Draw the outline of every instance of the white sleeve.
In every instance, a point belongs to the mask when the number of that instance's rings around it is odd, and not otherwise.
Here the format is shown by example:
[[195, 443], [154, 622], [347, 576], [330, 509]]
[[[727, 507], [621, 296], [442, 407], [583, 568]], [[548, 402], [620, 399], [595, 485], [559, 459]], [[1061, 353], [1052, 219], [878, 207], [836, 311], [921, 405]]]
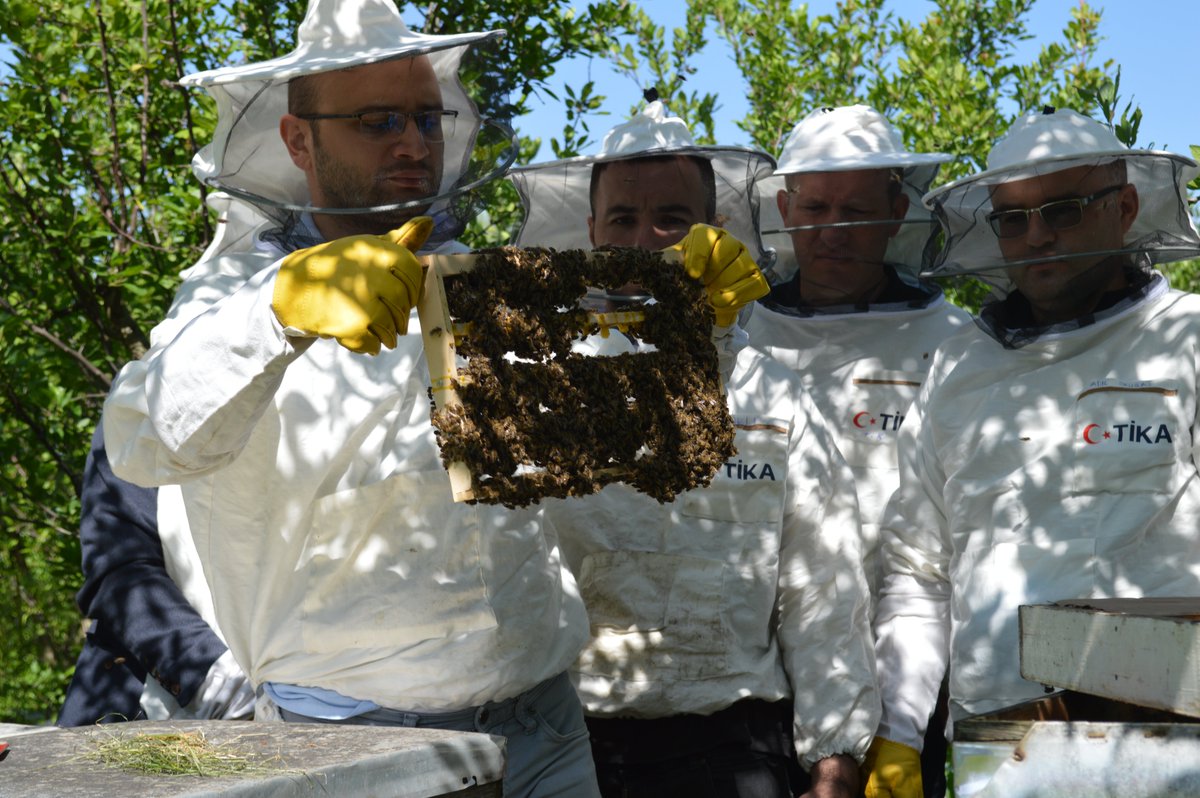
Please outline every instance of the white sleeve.
[[103, 418], [106, 448], [115, 474], [141, 485], [161, 485], [213, 471], [235, 458], [274, 395], [286, 368], [311, 341], [294, 341], [285, 336], [270, 306], [277, 264], [258, 253], [224, 259], [225, 269], [210, 268], [186, 278], [166, 319], [151, 332], [152, 347], [142, 358], [126, 365], [118, 376], [105, 403]]
[[711, 333], [711, 340], [717, 353], [719, 372], [724, 383], [729, 384], [736, 365], [738, 353], [749, 345], [749, 336], [745, 330], [736, 322], [730, 325], [724, 326], [713, 325]]
[[928, 395], [924, 388], [899, 433], [900, 486], [889, 501], [881, 526], [882, 586], [875, 617], [876, 655], [883, 709], [878, 736], [921, 750], [925, 733], [949, 659], [949, 615], [950, 585], [948, 572], [951, 548], [943, 498], [945, 479], [922, 421]]
[[205, 719], [242, 720], [252, 718], [255, 702], [255, 689], [235, 661], [231, 652], [227, 650], [213, 663], [190, 704], [180, 708], [171, 719]]
[[861, 762], [875, 733], [880, 710], [869, 616], [870, 597], [862, 562], [861, 529], [853, 477], [817, 410], [804, 394], [801, 398], [804, 412], [797, 417], [798, 427], [808, 415], [808, 427], [794, 431], [789, 456], [789, 508], [785, 517], [778, 592], [779, 635], [786, 668], [794, 693], [794, 731], [796, 752], [806, 770], [825, 757], [846, 753]]

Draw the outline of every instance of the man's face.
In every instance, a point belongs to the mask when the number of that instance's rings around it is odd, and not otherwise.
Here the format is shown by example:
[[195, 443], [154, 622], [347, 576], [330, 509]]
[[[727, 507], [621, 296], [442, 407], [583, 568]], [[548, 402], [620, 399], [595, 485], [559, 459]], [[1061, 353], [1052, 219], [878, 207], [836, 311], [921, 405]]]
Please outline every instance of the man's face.
[[[882, 261], [890, 239], [899, 229], [899, 225], [865, 225], [856, 227], [831, 227], [791, 232], [795, 256], [799, 266], [800, 295], [808, 304], [819, 306], [866, 302], [875, 299], [887, 285]], [[777, 203], [784, 223], [787, 227], [896, 219], [902, 219], [908, 208], [908, 198], [898, 191], [893, 198], [889, 190], [892, 177], [889, 169], [804, 173], [786, 176], [787, 188], [777, 194]]]
[[[1125, 181], [1118, 165], [1081, 166], [996, 186], [992, 198], [993, 212], [1038, 208], [1047, 203], [1086, 196], [1115, 185], [1121, 188], [1095, 200], [1083, 208], [1080, 221], [1072, 226], [1055, 230], [1039, 213], [1029, 213], [1027, 226], [1022, 234], [998, 239], [1004, 259], [1011, 261], [1087, 252], [1101, 253], [1121, 248], [1126, 234], [1138, 212], [1137, 190]], [[1035, 320], [1043, 324], [1075, 319], [1093, 310], [1102, 294], [1123, 284], [1122, 259], [1099, 253], [1093, 256], [1014, 266], [1007, 271], [1019, 291], [1030, 303]]]
[[[435, 196], [441, 183], [444, 142], [426, 140], [411, 118], [406, 119], [403, 131], [378, 132], [362, 127], [357, 119], [325, 119], [308, 121], [285, 115], [281, 128], [294, 161], [306, 174], [315, 207], [370, 207]], [[441, 91], [428, 58], [413, 57], [320, 74], [316, 86], [316, 114], [354, 114], [366, 111], [422, 111], [443, 109]], [[386, 232], [423, 211], [420, 207], [397, 212], [354, 215], [317, 215], [317, 225], [327, 237]]]
[[705, 216], [707, 193], [697, 165], [686, 158], [680, 157], [667, 160], [637, 159], [611, 162], [600, 175], [593, 200], [593, 216], [588, 218], [589, 237], [593, 246], [620, 246], [660, 249], [677, 244], [694, 224], [710, 222]]

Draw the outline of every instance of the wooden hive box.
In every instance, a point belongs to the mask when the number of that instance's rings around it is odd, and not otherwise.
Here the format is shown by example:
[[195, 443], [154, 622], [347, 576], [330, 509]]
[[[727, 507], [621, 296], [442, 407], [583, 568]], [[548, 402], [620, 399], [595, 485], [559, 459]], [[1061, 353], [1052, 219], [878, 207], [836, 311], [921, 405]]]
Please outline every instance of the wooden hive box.
[[1200, 598], [1140, 598], [1136, 599], [1092, 599], [1061, 601], [1050, 605], [1020, 606], [1020, 658], [1022, 676], [1030, 681], [1200, 718]]

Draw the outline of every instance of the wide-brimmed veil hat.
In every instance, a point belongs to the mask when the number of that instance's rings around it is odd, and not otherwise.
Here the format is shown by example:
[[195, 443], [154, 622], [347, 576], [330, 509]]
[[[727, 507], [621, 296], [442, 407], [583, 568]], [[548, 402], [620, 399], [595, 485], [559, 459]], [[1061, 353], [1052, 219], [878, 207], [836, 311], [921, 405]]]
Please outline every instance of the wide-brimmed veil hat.
[[597, 154], [514, 168], [508, 175], [520, 193], [526, 216], [515, 242], [519, 247], [541, 246], [559, 249], [590, 249], [587, 220], [591, 213], [589, 190], [592, 170], [596, 164], [657, 156], [687, 156], [703, 158], [711, 162], [715, 177], [717, 223], [739, 239], [760, 265], [768, 264], [774, 254], [764, 249], [758, 230], [758, 198], [754, 188], [756, 181], [769, 175], [775, 164], [770, 155], [750, 148], [696, 145], [689, 129], [681, 118], [670, 116], [663, 102], [655, 99], [630, 120], [614, 127], [605, 136]]
[[[989, 153], [986, 170], [931, 191], [924, 201], [940, 220], [947, 238], [927, 275], [975, 274], [1006, 288], [1005, 268], [1033, 261], [1006, 261], [1001, 254], [998, 238], [989, 223], [993, 193], [999, 185], [1079, 167], [1100, 167], [1120, 161], [1124, 162], [1128, 182], [1137, 189], [1140, 210], [1126, 235], [1122, 249], [1107, 254], [1127, 254], [1132, 262], [1147, 266], [1200, 256], [1200, 238], [1188, 212], [1186, 185], [1200, 172], [1194, 160], [1171, 152], [1130, 149], [1120, 142], [1110, 127], [1073, 110], [1047, 108], [1041, 113], [1030, 113], [1017, 120]], [[1054, 254], [1057, 260], [1062, 254], [1096, 256], [1100, 252]]]
[[[471, 164], [483, 120], [458, 79], [458, 68], [468, 46], [502, 37], [502, 30], [451, 35], [428, 35], [412, 32], [403, 22], [393, 0], [311, 0], [305, 17], [298, 30], [298, 44], [292, 52], [275, 59], [194, 73], [181, 78], [181, 85], [204, 88], [216, 101], [219, 115], [214, 137], [193, 159], [193, 172], [208, 185], [254, 204], [275, 219], [294, 211], [314, 210], [303, 172], [293, 164], [279, 133], [279, 120], [287, 111], [287, 83], [291, 78], [421, 55], [428, 56], [441, 89], [444, 109], [459, 112], [452, 136], [445, 138], [443, 176], [436, 195], [406, 204], [429, 203], [433, 212], [470, 187], [500, 175], [516, 155], [514, 146], [501, 147], [500, 163]], [[506, 124], [492, 122], [491, 136], [513, 143], [513, 133]], [[318, 209], [343, 213], [352, 209]]]
[[766, 244], [780, 252], [771, 280], [775, 282], [789, 280], [797, 268], [792, 243], [778, 209], [776, 198], [779, 191], [785, 189], [787, 174], [853, 171], [879, 169], [896, 170], [902, 179], [902, 190], [910, 200], [904, 224], [890, 241], [884, 259], [903, 273], [915, 277], [922, 268], [927, 244], [936, 228], [931, 215], [921, 202], [942, 164], [953, 160], [955, 156], [944, 153], [924, 153], [908, 151], [898, 130], [879, 111], [862, 104], [839, 107], [824, 107], [813, 111], [795, 125], [783, 144], [774, 175], [759, 184], [762, 208], [762, 228]]

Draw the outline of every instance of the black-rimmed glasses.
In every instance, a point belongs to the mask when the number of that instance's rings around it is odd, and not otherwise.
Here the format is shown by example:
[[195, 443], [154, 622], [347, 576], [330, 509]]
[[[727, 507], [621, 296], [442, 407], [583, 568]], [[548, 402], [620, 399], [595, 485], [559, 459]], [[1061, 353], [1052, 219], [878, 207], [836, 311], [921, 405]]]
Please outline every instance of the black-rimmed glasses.
[[421, 136], [427, 142], [442, 142], [445, 138], [453, 136], [455, 121], [459, 112], [454, 110], [428, 110], [412, 112], [388, 111], [370, 111], [348, 114], [299, 114], [299, 118], [307, 120], [354, 119], [358, 121], [358, 129], [361, 134], [368, 137], [398, 136], [405, 130], [408, 119], [412, 120]]
[[1026, 234], [1029, 224], [1029, 217], [1036, 212], [1045, 224], [1055, 230], [1067, 229], [1082, 222], [1084, 208], [1093, 202], [1123, 188], [1123, 184], [1107, 187], [1089, 195], [1053, 201], [1035, 208], [995, 211], [987, 216], [988, 222], [999, 239], [1014, 238]]

